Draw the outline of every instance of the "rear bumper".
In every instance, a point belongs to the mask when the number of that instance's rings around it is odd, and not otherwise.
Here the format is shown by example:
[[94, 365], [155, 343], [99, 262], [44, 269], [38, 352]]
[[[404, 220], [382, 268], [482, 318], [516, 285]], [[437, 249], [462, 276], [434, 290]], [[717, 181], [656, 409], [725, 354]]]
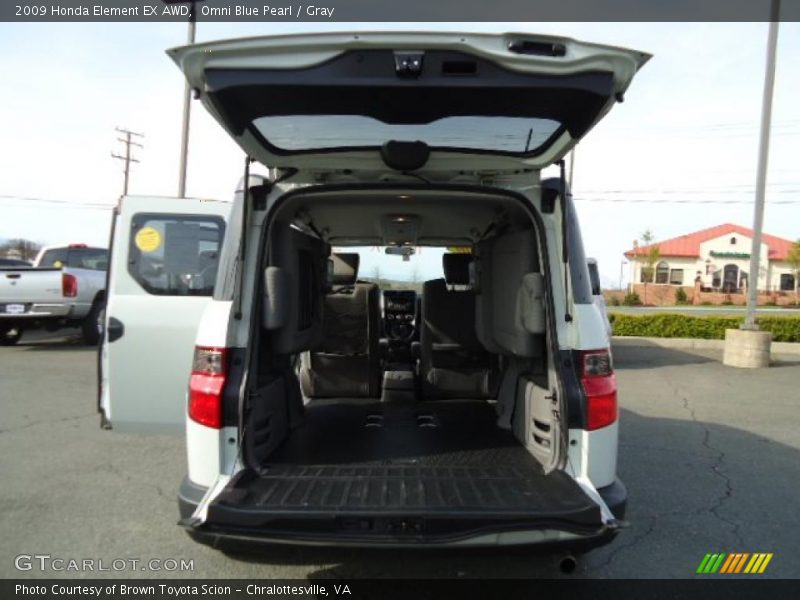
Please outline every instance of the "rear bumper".
[[20, 303], [26, 307], [25, 312], [18, 314], [13, 314], [0, 312], [0, 322], [8, 322], [13, 321], [24, 322], [40, 320], [57, 319], [81, 319], [87, 315], [91, 306], [90, 304], [80, 303], [76, 304], [42, 303]]
[[[527, 528], [522, 527], [501, 531], [476, 531], [468, 535], [431, 539], [410, 536], [406, 538], [374, 538], [349, 535], [332, 535], [326, 531], [316, 535], [307, 531], [295, 534], [251, 531], [246, 528], [200, 526], [184, 525], [194, 540], [214, 547], [237, 542], [250, 545], [255, 543], [321, 546], [384, 547], [406, 547], [413, 546], [430, 548], [443, 547], [486, 547], [532, 545], [553, 545], [579, 548], [584, 551], [608, 544], [616, 537], [618, 529], [608, 527], [582, 530], [552, 525], [545, 525]], [[196, 484], [186, 477], [181, 484], [178, 495], [179, 511], [182, 525], [188, 522], [208, 488]], [[618, 478], [614, 483], [598, 491], [616, 518], [622, 520], [626, 512], [627, 490]]]

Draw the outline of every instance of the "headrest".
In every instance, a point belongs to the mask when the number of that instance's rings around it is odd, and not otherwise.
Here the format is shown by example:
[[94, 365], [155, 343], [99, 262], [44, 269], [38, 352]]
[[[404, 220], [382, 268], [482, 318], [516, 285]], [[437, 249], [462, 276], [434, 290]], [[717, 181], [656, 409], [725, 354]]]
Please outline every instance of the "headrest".
[[470, 265], [473, 260], [472, 254], [460, 253], [448, 253], [443, 255], [443, 270], [446, 283], [450, 285], [470, 285]]
[[332, 281], [333, 285], [354, 285], [357, 280], [360, 261], [360, 255], [357, 253], [332, 253], [331, 258], [333, 265], [333, 277]]

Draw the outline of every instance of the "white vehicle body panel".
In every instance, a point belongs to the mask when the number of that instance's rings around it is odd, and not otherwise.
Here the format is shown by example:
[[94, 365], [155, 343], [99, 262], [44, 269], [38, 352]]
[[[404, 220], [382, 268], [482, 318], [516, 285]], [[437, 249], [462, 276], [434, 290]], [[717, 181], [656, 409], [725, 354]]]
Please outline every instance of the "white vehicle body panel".
[[[115, 224], [108, 298], [101, 355], [102, 367], [100, 408], [114, 429], [132, 431], [181, 432], [184, 428], [187, 392], [197, 326], [203, 311], [210, 301], [210, 296], [172, 295], [156, 295], [149, 293], [134, 279], [128, 268], [133, 243], [130, 236], [132, 220], [136, 214], [212, 217], [225, 219], [230, 211], [231, 203], [193, 199], [149, 197], [123, 197], [120, 202]], [[120, 338], [111, 340], [112, 318], [121, 323], [125, 331]]]

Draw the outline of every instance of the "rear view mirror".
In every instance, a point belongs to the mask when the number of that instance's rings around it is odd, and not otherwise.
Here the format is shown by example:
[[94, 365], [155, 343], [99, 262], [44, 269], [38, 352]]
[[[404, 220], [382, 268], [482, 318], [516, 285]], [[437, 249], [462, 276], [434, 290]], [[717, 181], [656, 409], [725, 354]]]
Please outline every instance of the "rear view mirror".
[[409, 261], [411, 256], [415, 254], [415, 248], [408, 246], [390, 246], [385, 248], [385, 254], [390, 255], [395, 255], [402, 256], [404, 261]]

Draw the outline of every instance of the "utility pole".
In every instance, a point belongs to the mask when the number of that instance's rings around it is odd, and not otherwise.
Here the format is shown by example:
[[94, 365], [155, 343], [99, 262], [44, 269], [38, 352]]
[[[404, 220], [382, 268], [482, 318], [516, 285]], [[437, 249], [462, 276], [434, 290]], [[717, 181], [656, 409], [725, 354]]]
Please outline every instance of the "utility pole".
[[[191, 89], [187, 79], [184, 86], [182, 125], [179, 167], [178, 197], [186, 197], [186, 185], [189, 135], [191, 104]], [[167, 4], [189, 4], [189, 13], [187, 43], [189, 45], [194, 44], [195, 40], [196, 22], [196, 3], [205, 0], [162, 0]]]
[[763, 93], [756, 181], [752, 247], [747, 292], [747, 306], [745, 319], [742, 329], [749, 330], [759, 330], [756, 321], [756, 313], [758, 294], [758, 285], [760, 270], [760, 260], [767, 171], [770, 135], [772, 103], [774, 87], [779, 19], [779, 0], [773, 0], [772, 4], [768, 35], [766, 66]]
[[132, 162], [141, 162], [131, 156], [131, 146], [136, 146], [143, 148], [142, 144], [139, 143], [132, 140], [133, 136], [140, 137], [140, 138], [145, 136], [143, 134], [124, 129], [117, 127], [116, 130], [117, 131], [125, 136], [117, 139], [125, 144], [125, 155], [123, 156], [112, 152], [111, 157], [124, 161], [124, 173], [123, 196], [127, 195], [128, 191], [130, 164]]

